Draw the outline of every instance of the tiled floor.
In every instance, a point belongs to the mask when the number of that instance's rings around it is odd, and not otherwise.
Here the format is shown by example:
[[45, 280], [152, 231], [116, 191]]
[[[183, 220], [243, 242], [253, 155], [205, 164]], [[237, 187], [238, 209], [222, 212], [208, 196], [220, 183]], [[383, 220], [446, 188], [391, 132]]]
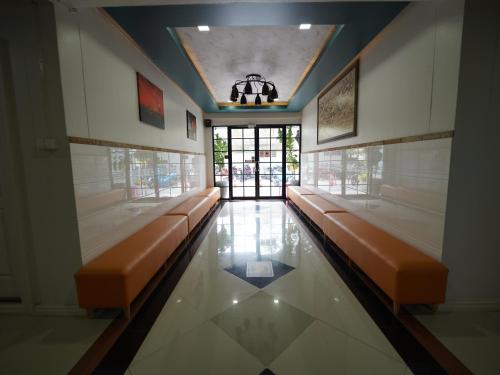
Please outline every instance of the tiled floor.
[[0, 374], [41, 374], [62, 375], [68, 372], [109, 324], [111, 319], [89, 319], [82, 317], [50, 317], [34, 316], [0, 315]]
[[[243, 201], [227, 203], [223, 208], [167, 302], [129, 367], [128, 374], [170, 374], [259, 374], [267, 368], [277, 374], [406, 374], [411, 372], [402, 359], [326, 259], [283, 203], [279, 201]], [[273, 276], [264, 282], [252, 282], [246, 273], [246, 263], [255, 261], [273, 262]]]
[[480, 375], [490, 375], [500, 374], [500, 311], [484, 312], [457, 311], [455, 312], [442, 312], [434, 315], [414, 313], [414, 314], [424, 326], [428, 329], [456, 356], [475, 374]]

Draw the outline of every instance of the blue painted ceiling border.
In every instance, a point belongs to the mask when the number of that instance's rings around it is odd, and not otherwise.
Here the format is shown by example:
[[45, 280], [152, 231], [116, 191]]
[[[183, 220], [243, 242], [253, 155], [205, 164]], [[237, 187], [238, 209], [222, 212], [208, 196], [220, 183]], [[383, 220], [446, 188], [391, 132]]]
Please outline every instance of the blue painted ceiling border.
[[[406, 6], [408, 2], [325, 2], [321, 3], [242, 3], [220, 4], [112, 7], [105, 9], [137, 43], [158, 67], [173, 80], [206, 112], [295, 112], [300, 111]], [[342, 31], [334, 34], [330, 42], [286, 108], [219, 108], [198, 73], [172, 33], [166, 28], [185, 27], [194, 27], [198, 25], [223, 26], [248, 26], [297, 25], [303, 23], [330, 25], [342, 25]]]

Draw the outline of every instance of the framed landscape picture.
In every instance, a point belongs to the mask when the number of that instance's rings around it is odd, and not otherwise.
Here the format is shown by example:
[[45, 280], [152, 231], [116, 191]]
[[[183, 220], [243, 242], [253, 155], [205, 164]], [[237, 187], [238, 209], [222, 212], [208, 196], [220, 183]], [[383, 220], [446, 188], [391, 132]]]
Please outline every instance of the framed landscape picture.
[[349, 137], [356, 136], [357, 132], [357, 109], [358, 87], [359, 61], [356, 61], [324, 91], [318, 96], [317, 131], [317, 142], [318, 144]]
[[161, 129], [165, 129], [164, 110], [163, 91], [147, 79], [141, 74], [137, 72], [138, 102], [139, 100], [139, 117], [140, 121]]
[[190, 112], [186, 110], [187, 130], [187, 138], [195, 141], [197, 140], [197, 127], [196, 116]]

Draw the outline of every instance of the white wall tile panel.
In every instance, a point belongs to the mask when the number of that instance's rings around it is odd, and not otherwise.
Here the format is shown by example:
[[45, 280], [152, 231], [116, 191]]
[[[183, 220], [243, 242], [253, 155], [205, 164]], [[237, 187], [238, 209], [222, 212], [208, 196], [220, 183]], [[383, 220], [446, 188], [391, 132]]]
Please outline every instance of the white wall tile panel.
[[307, 186], [355, 214], [418, 248], [437, 259], [441, 258], [451, 148], [451, 139], [434, 140], [333, 151], [325, 151], [303, 154], [302, 185]]
[[205, 156], [200, 155], [150, 151], [89, 145], [71, 144], [72, 164], [82, 258], [84, 264], [112, 246], [135, 232], [145, 225], [163, 214], [206, 186]]

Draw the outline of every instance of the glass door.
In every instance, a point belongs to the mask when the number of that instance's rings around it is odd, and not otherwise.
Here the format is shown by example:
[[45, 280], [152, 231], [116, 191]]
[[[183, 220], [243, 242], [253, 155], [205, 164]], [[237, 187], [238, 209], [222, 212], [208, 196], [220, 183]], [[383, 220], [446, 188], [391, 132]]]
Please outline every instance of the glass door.
[[259, 197], [266, 198], [279, 198], [284, 197], [284, 190], [285, 188], [283, 176], [283, 162], [284, 158], [283, 137], [283, 126], [273, 127], [258, 127], [258, 161], [259, 183]]
[[256, 132], [256, 128], [249, 128], [229, 127], [229, 138], [229, 159], [231, 167], [230, 170], [230, 198], [243, 199], [241, 198], [253, 199], [257, 198], [257, 176], [256, 151], [256, 141], [255, 143]]
[[254, 128], [217, 126], [213, 128], [214, 166], [214, 179], [215, 185], [221, 187], [223, 198], [238, 199], [277, 198], [285, 198], [286, 186], [291, 185], [300, 185], [300, 125], [260, 125]]

